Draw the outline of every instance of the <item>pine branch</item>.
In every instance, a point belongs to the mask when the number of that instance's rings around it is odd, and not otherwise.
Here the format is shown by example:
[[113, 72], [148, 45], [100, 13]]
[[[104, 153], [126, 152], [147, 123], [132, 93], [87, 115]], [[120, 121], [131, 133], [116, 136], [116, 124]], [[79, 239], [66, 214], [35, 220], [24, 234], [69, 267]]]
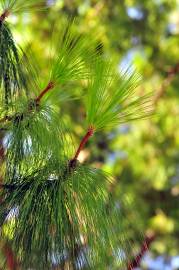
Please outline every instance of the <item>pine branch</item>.
[[69, 164], [69, 168], [72, 168], [76, 166], [76, 163], [79, 155], [82, 150], [90, 138], [92, 136], [93, 136], [95, 130], [92, 126], [90, 127], [89, 127], [87, 132], [84, 137], [83, 137], [77, 150], [74, 156], [70, 161]]
[[[6, 226], [13, 233], [12, 247], [24, 268], [48, 269], [52, 264], [52, 254], [59, 264], [68, 256], [74, 266], [77, 260], [78, 251], [77, 244], [81, 246], [84, 242], [88, 244], [88, 250], [83, 252], [89, 255], [90, 265], [94, 270], [95, 264], [102, 264], [107, 251], [101, 247], [105, 246], [109, 248], [112, 253], [118, 248], [114, 227], [120, 221], [120, 234], [124, 232], [121, 219], [121, 208], [115, 210], [111, 201], [111, 214], [106, 209], [106, 203], [108, 199], [108, 188], [111, 178], [104, 172], [76, 163], [80, 153], [95, 131], [104, 128], [150, 115], [148, 108], [148, 101], [146, 97], [139, 97], [135, 99], [134, 90], [138, 83], [135, 76], [131, 75], [117, 77], [110, 65], [100, 57], [94, 59], [89, 52], [89, 40], [73, 32], [69, 24], [59, 39], [60, 48], [58, 56], [54, 58], [50, 75], [50, 81], [35, 99], [29, 101], [26, 97], [24, 104], [16, 108], [16, 113], [11, 116], [5, 116], [0, 122], [12, 121], [11, 132], [7, 142], [6, 172], [4, 184], [0, 185], [2, 195], [4, 199], [0, 209], [0, 222], [4, 222], [2, 215], [9, 210], [18, 209], [17, 215], [13, 220], [15, 224], [8, 220]], [[48, 106], [41, 108], [39, 105], [43, 97], [56, 86], [82, 79], [89, 80], [86, 110], [88, 129], [81, 141], [72, 159], [68, 160], [71, 155], [66, 155], [65, 148], [70, 146], [69, 138], [66, 145], [66, 131], [59, 128], [59, 115], [52, 112]], [[6, 104], [11, 96], [16, 96], [16, 92], [11, 90], [11, 70], [8, 66], [3, 78]], [[120, 240], [120, 248], [124, 249], [127, 257], [130, 251], [126, 250], [129, 245], [124, 243], [123, 234]], [[12, 8], [17, 8], [23, 1], [10, 1]], [[8, 28], [2, 28], [2, 36], [6, 38]], [[1, 52], [6, 50], [6, 46], [1, 42]], [[12, 53], [16, 52], [13, 41], [11, 43]], [[5, 61], [9, 63], [11, 59], [7, 56]], [[13, 73], [18, 82], [20, 77]]]
[[16, 94], [20, 92], [22, 93], [24, 89], [24, 77], [20, 61], [19, 50], [14, 41], [13, 36], [8, 26], [4, 21], [6, 14], [6, 13], [7, 12], [3, 13], [1, 18], [3, 21], [0, 21], [0, 85], [2, 92], [3, 101], [0, 105], [7, 110], [12, 102], [13, 101], [15, 101], [17, 97]]
[[13, 115], [9, 116], [7, 115], [4, 117], [0, 119], [0, 123], [2, 123], [14, 121], [19, 120], [17, 121], [22, 120], [23, 120], [25, 115], [26, 115], [30, 112], [34, 110], [33, 109], [39, 106], [41, 100], [45, 95], [46, 94], [52, 89], [54, 88], [55, 84], [53, 82], [49, 82], [47, 86], [46, 86], [44, 90], [40, 91], [42, 92], [33, 100], [30, 100], [27, 107], [27, 111], [25, 111], [22, 113], [21, 114], [17, 113]]
[[4, 160], [5, 156], [5, 151], [3, 143], [4, 136], [4, 132], [2, 131], [0, 131], [0, 166]]
[[38, 105], [39, 103], [43, 97], [49, 90], [53, 89], [55, 85], [54, 82], [49, 82], [45, 89], [43, 90], [42, 91], [39, 95], [35, 100], [35, 101]]
[[17, 13], [25, 12], [23, 11], [30, 12], [34, 10], [44, 10], [48, 8], [44, 6], [44, 1], [38, 1], [38, 4], [36, 0], [30, 0], [26, 1], [22, 0], [1, 0], [0, 5], [3, 10], [9, 10], [9, 11], [14, 14]]
[[[80, 153], [90, 138], [92, 135], [93, 137], [94, 131], [95, 130], [93, 127], [89, 127], [87, 132], [83, 138], [82, 139], [76, 152], [74, 156], [69, 162], [67, 167], [64, 171], [64, 177], [65, 179], [69, 172], [71, 173], [73, 168], [74, 170], [77, 164], [77, 160]], [[24, 185], [23, 183], [22, 185], [18, 184], [4, 184], [0, 183], [0, 189], [6, 189], [10, 192], [14, 191], [20, 188], [24, 189], [22, 190], [27, 190], [31, 188], [31, 184], [33, 183], [28, 182]], [[36, 100], [39, 102], [41, 98], [38, 98], [41, 97], [45, 94], [45, 93], [51, 89], [51, 83], [48, 84], [50, 85], [46, 87], [45, 90], [43, 90], [39, 96]], [[47, 184], [52, 185], [54, 180], [52, 181], [47, 181]]]
[[[95, 130], [93, 127], [89, 127], [87, 132], [84, 137], [83, 137], [75, 154], [73, 158], [72, 159], [71, 158], [67, 167], [64, 171], [64, 178], [66, 178], [66, 177], [71, 170], [75, 168], [77, 164], [77, 160], [80, 153], [90, 138], [92, 136], [93, 136]], [[31, 183], [27, 182], [24, 186], [24, 184], [22, 185], [14, 183], [15, 184], [4, 184], [0, 183], [0, 189], [6, 189], [10, 192], [14, 191], [20, 188], [23, 188], [23, 190], [29, 190], [27, 189], [31, 188]], [[49, 83], [48, 85], [40, 94], [35, 100], [35, 102], [39, 103], [42, 97], [51, 89], [52, 89], [54, 84], [53, 83]], [[16, 118], [14, 117], [6, 117], [5, 120], [9, 120], [9, 121]], [[52, 181], [47, 181], [47, 184], [51, 185], [52, 184], [54, 180]], [[18, 116], [18, 119], [23, 119], [23, 117]], [[17, 119], [17, 114], [16, 117]]]
[[91, 77], [89, 81], [88, 90], [86, 97], [86, 105], [87, 123], [90, 125], [95, 126], [96, 130], [107, 128], [111, 128], [116, 126], [122, 123], [125, 123], [134, 120], [145, 118], [151, 116], [153, 113], [153, 103], [151, 98], [152, 94], [145, 94], [141, 96], [137, 96], [136, 89], [139, 85], [139, 76], [133, 73], [129, 72], [124, 73], [119, 75], [114, 68], [113, 64], [109, 61], [105, 61], [101, 58], [98, 58], [95, 63], [94, 69], [92, 73]]

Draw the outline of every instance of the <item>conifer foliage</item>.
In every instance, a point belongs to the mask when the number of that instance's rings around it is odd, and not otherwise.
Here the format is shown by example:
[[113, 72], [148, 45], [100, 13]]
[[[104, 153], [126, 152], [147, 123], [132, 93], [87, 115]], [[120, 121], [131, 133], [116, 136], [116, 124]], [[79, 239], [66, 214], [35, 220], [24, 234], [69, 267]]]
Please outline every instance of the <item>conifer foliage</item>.
[[[121, 75], [116, 71], [112, 63], [98, 54], [89, 42], [88, 38], [74, 32], [72, 22], [68, 23], [59, 35], [57, 51], [49, 68], [48, 82], [39, 75], [34, 73], [35, 67], [31, 69], [31, 65], [25, 66], [22, 60], [24, 56], [21, 49], [16, 45], [9, 26], [6, 20], [11, 13], [29, 9], [35, 6], [34, 1], [27, 1], [10, 0], [1, 2], [0, 31], [0, 76], [1, 90], [0, 94], [1, 116], [0, 123], [4, 136], [3, 146], [5, 153], [5, 157], [1, 165], [2, 171], [0, 195], [1, 199], [0, 214], [1, 237], [9, 242], [17, 260], [19, 269], [51, 269], [55, 266], [62, 267], [59, 269], [104, 269], [107, 265], [106, 258], [107, 252], [118, 258], [119, 266], [122, 270], [132, 255], [131, 246], [127, 231], [127, 221], [124, 222], [125, 203], [121, 196], [120, 207], [116, 207], [110, 195], [109, 188], [113, 180], [108, 174], [98, 169], [79, 163], [78, 158], [81, 151], [92, 136], [97, 132], [103, 129], [113, 128], [123, 122], [151, 116], [152, 110], [149, 96], [137, 96], [136, 91], [139, 81], [136, 75], [128, 72]], [[61, 92], [61, 86], [76, 81], [84, 81], [86, 90], [84, 96], [78, 98], [83, 99], [86, 116], [84, 123], [85, 134], [78, 147], [74, 147], [68, 131], [63, 123], [63, 114], [61, 115], [51, 99], [50, 92]], [[28, 72], [33, 75], [28, 85]], [[63, 106], [63, 98], [60, 105]], [[30, 59], [24, 62], [29, 63]]]

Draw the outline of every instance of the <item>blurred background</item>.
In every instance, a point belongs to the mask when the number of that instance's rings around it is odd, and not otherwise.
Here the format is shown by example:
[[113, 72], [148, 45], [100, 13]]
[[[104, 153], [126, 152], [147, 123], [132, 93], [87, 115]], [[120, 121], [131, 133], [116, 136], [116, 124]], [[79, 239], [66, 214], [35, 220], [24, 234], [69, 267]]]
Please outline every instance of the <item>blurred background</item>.
[[[161, 270], [179, 269], [179, 0], [103, 0], [99, 1], [91, 0], [48, 0], [43, 3], [49, 9], [42, 12], [23, 13], [17, 16], [13, 15], [8, 19], [12, 25], [16, 40], [22, 46], [25, 51], [30, 47], [35, 55], [40, 69], [45, 69], [49, 54], [45, 44], [52, 42], [53, 38], [52, 31], [60, 29], [63, 21], [70, 17], [76, 17], [76, 31], [91, 35], [92, 31], [97, 37], [98, 43], [96, 49], [108, 57], [114, 59], [117, 69], [124, 70], [129, 67], [141, 74], [141, 81], [140, 92], [152, 91], [155, 110], [155, 116], [150, 119], [137, 121], [121, 125], [117, 128], [109, 132], [98, 133], [83, 151], [79, 159], [84, 162], [90, 162], [93, 166], [102, 168], [116, 177], [111, 192], [117, 202], [120, 198], [120, 192], [126, 193], [132, 203], [134, 212], [137, 216], [137, 224], [141, 224], [143, 234], [155, 236], [148, 251], [143, 258], [140, 269]], [[62, 109], [77, 144], [84, 133], [83, 120], [84, 115], [83, 106], [79, 100], [72, 100]], [[111, 269], [118, 269], [114, 262]], [[129, 218], [133, 219], [127, 215], [123, 218]]]

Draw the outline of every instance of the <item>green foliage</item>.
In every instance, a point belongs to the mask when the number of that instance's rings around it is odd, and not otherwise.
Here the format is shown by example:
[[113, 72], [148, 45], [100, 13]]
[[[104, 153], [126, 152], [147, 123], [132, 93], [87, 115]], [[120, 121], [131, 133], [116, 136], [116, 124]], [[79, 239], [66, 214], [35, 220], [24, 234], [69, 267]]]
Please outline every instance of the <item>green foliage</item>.
[[[34, 98], [46, 85], [50, 77], [48, 62], [52, 62], [52, 70], [56, 71], [57, 86], [44, 97], [40, 105], [46, 112], [55, 109], [57, 123], [61, 123], [61, 118], [76, 137], [73, 143], [69, 139], [65, 128], [54, 129], [52, 121], [47, 124], [47, 133], [45, 123], [48, 117], [43, 117], [41, 111], [35, 109], [33, 116], [28, 112], [23, 122], [19, 122], [19, 128], [7, 122], [6, 127], [15, 134], [8, 140], [9, 150], [9, 160], [14, 160], [13, 145], [17, 148], [21, 138], [34, 138], [33, 151], [40, 160], [45, 160], [40, 166], [37, 158], [32, 158], [33, 154], [25, 157], [18, 171], [26, 169], [29, 161], [29, 168], [42, 168], [46, 162], [45, 156], [50, 151], [50, 147], [44, 147], [43, 143], [51, 145], [53, 142], [48, 140], [48, 135], [61, 132], [65, 140], [66, 147], [59, 143], [61, 150], [57, 151], [58, 145], [56, 137], [54, 140], [54, 155], [60, 157], [66, 164], [72, 156], [67, 150], [77, 144], [84, 129], [84, 116], [87, 112], [87, 125], [93, 125], [98, 129], [117, 127], [108, 133], [101, 131], [97, 133], [89, 144], [91, 150], [85, 149], [81, 154], [81, 159], [85, 159], [91, 154], [89, 161], [95, 166], [101, 167], [114, 175], [117, 180], [111, 195], [115, 205], [121, 203], [122, 195], [126, 194], [133, 199], [131, 209], [127, 203], [123, 211], [123, 218], [117, 218], [121, 231], [114, 221], [117, 214], [114, 213], [113, 225], [116, 235], [117, 246], [126, 249], [137, 253], [141, 246], [135, 247], [139, 237], [138, 224], [142, 223], [143, 231], [149, 229], [157, 233], [158, 237], [151, 249], [156, 254], [178, 254], [178, 219], [179, 215], [177, 207], [178, 201], [178, 125], [178, 76], [171, 82], [155, 105], [158, 117], [149, 120], [117, 125], [127, 119], [120, 109], [130, 114], [130, 118], [143, 112], [143, 108], [148, 112], [148, 97], [142, 99], [140, 104], [139, 97], [151, 91], [158, 93], [169, 69], [176, 64], [178, 57], [178, 30], [175, 11], [175, 1], [158, 1], [126, 0], [121, 2], [117, 1], [87, 1], [76, 0], [72, 2], [62, 0], [41, 15], [38, 13], [26, 16], [20, 15], [15, 22], [9, 18], [16, 28], [16, 34], [26, 52], [28, 49], [22, 36], [25, 26], [28, 31], [30, 44], [36, 55], [40, 68], [36, 66], [33, 55], [28, 61], [25, 73], [30, 91], [29, 98]], [[65, 63], [69, 63], [68, 55], [72, 54], [72, 59], [77, 59], [81, 51], [79, 47], [83, 48], [93, 41], [89, 38], [85, 40], [87, 44], [83, 47], [81, 40], [85, 33], [100, 31], [100, 37], [96, 44], [100, 44], [100, 57], [105, 59], [101, 67], [103, 74], [108, 72], [114, 74], [118, 73], [108, 59], [113, 57], [117, 66], [124, 59], [132, 58], [132, 65], [143, 75], [139, 85], [137, 76], [130, 73], [124, 75], [118, 74], [109, 80], [101, 80], [100, 74], [95, 75], [94, 71], [100, 63], [92, 61], [85, 60], [85, 53], [80, 55], [80, 64], [77, 70], [75, 65], [61, 76], [61, 71], [65, 70]], [[75, 44], [75, 53], [68, 50], [69, 46], [64, 47], [59, 31], [67, 14], [76, 15], [77, 19], [70, 36], [72, 43], [76, 36], [80, 36], [80, 43]], [[60, 38], [59, 54], [62, 47], [65, 54], [66, 61], [60, 60], [56, 66], [57, 61], [47, 52], [51, 46], [51, 26], [55, 20], [56, 30]], [[111, 102], [112, 93], [117, 93], [116, 89], [121, 89], [121, 82], [125, 81], [130, 89], [130, 83], [137, 88], [124, 93], [130, 93], [129, 97], [123, 99], [119, 98], [120, 102], [114, 99], [112, 105], [116, 110], [106, 110]], [[118, 263], [115, 256], [111, 256], [111, 249], [106, 246], [106, 255], [102, 256], [104, 262], [102, 268], [118, 269]], [[9, 114], [14, 116], [25, 111], [28, 106], [29, 100], [24, 97], [22, 109], [15, 101], [16, 106]], [[99, 84], [105, 90], [106, 96], [106, 107], [102, 106], [103, 102], [97, 99], [96, 89]], [[138, 18], [133, 18], [129, 15], [128, 8], [136, 8], [140, 13]], [[136, 110], [130, 107], [125, 108], [124, 104], [131, 102], [132, 96], [137, 99]], [[68, 92], [75, 94], [75, 99], [64, 100], [61, 98], [68, 96]], [[34, 128], [26, 129], [29, 118], [34, 124]], [[11, 238], [12, 234], [4, 227], [6, 238]], [[45, 141], [36, 145], [34, 139], [38, 137]], [[96, 259], [94, 269], [100, 269], [99, 260]], [[34, 69], [38, 70], [38, 77], [34, 79]], [[12, 171], [11, 169], [6, 180], [8, 184]], [[82, 269], [89, 269], [90, 265], [86, 264]], [[141, 216], [135, 217], [136, 211], [140, 212]], [[42, 127], [38, 132], [38, 120]], [[95, 101], [90, 107], [92, 96]], [[76, 75], [69, 77], [77, 73], [78, 80], [74, 80]], [[6, 112], [1, 108], [3, 117]], [[86, 111], [83, 102], [85, 98]], [[123, 235], [123, 241], [118, 238]], [[126, 248], [126, 242], [131, 244]], [[5, 90], [1, 87], [1, 94]], [[124, 255], [120, 253], [120, 259]], [[3, 129], [4, 124], [0, 123]], [[94, 54], [90, 52], [90, 57]], [[43, 137], [43, 132], [47, 135]], [[104, 199], [108, 202], [108, 197]], [[102, 98], [102, 89], [100, 94]], [[30, 175], [32, 171], [26, 174]]]
[[66, 140], [65, 135], [67, 132], [62, 121], [60, 121], [58, 113], [50, 107], [43, 107], [37, 108], [33, 111], [27, 112], [27, 114], [23, 113], [17, 113], [12, 120], [12, 124], [8, 125], [9, 131], [7, 135], [7, 161], [8, 165], [7, 167], [8, 181], [14, 182], [14, 172], [16, 176], [20, 168], [24, 166], [24, 162], [29, 165], [33, 167], [35, 163], [40, 159], [43, 161], [47, 157], [49, 158], [61, 155], [69, 155], [72, 151], [73, 147], [65, 149], [68, 143]]
[[[88, 38], [73, 34], [72, 26], [68, 25], [62, 33], [59, 48], [59, 54], [53, 63], [48, 85], [36, 98], [32, 99], [28, 96], [22, 94], [17, 96], [19, 101], [12, 103], [11, 114], [5, 116], [2, 126], [8, 130], [6, 134], [6, 154], [4, 180], [4, 188], [1, 193], [3, 200], [0, 210], [0, 224], [3, 224], [2, 235], [10, 235], [12, 247], [23, 269], [31, 268], [36, 269], [50, 269], [53, 265], [52, 257], [58, 266], [68, 260], [74, 265], [82, 256], [76, 251], [80, 248], [85, 258], [85, 262], [92, 270], [97, 264], [98, 269], [103, 269], [106, 264], [106, 246], [114, 255], [119, 247], [124, 252], [124, 256], [119, 255], [121, 262], [119, 266], [123, 267], [132, 256], [132, 251], [127, 241], [126, 222], [121, 221], [122, 205], [117, 211], [115, 204], [109, 194], [110, 178], [100, 170], [94, 169], [78, 164], [77, 160], [72, 158], [70, 149], [73, 144], [67, 131], [61, 123], [63, 118], [53, 106], [48, 103], [48, 97], [41, 105], [41, 99], [46, 92], [55, 90], [54, 85], [67, 84], [72, 80], [89, 79], [87, 98], [89, 102], [87, 106], [87, 117], [88, 123], [98, 129], [108, 126], [113, 126], [121, 122], [139, 118], [143, 116], [144, 108], [141, 113], [141, 105], [146, 103], [144, 98], [132, 100], [137, 82], [134, 76], [127, 74], [122, 76], [114, 75], [112, 66], [88, 44]], [[37, 85], [40, 89], [35, 67], [26, 64], [27, 68], [23, 72], [23, 77], [30, 69], [30, 75], [36, 75], [27, 77], [26, 84], [31, 77], [32, 85]], [[120, 223], [119, 242], [116, 238], [116, 226]], [[32, 88], [31, 96], [36, 92]], [[6, 60], [11, 63], [11, 58]], [[15, 67], [19, 70], [19, 66]]]
[[2, 22], [0, 22], [0, 84], [1, 84], [3, 89], [4, 89], [2, 97], [3, 101], [6, 105], [8, 105], [12, 98], [12, 96], [14, 96], [16, 92], [20, 91], [20, 87], [22, 79], [21, 69], [19, 57], [18, 52], [18, 50], [15, 44], [11, 33], [7, 24]]
[[85, 36], [75, 33], [73, 29], [73, 22], [69, 22], [64, 28], [60, 34], [55, 38], [57, 43], [57, 48], [54, 52], [58, 55], [55, 55], [54, 63], [52, 63], [52, 68], [51, 73], [50, 80], [61, 85], [62, 84], [74, 80], [85, 79], [89, 77], [89, 73], [86, 67], [85, 62], [89, 60], [92, 56], [92, 53], [90, 53], [90, 47], [88, 44], [88, 40]]
[[[8, 232], [11, 235], [13, 248], [16, 252], [24, 270], [28, 267], [47, 269], [53, 266], [54, 259], [56, 265], [63, 265], [63, 261], [70, 260], [74, 263], [79, 261], [83, 253], [83, 261], [91, 270], [98, 265], [98, 269], [102, 269], [106, 266], [107, 246], [112, 254], [116, 253], [117, 259], [121, 262], [117, 265], [123, 269], [126, 261], [132, 257], [133, 251], [127, 239], [126, 229], [128, 221], [123, 222], [125, 218], [123, 213], [124, 209], [122, 196], [120, 202], [120, 208], [116, 208], [113, 201], [109, 196], [108, 187], [112, 179], [100, 170], [92, 169], [79, 164], [73, 173], [67, 170], [68, 162], [64, 160], [57, 161], [46, 159], [43, 168], [39, 162], [39, 168], [29, 174], [29, 165], [27, 171], [22, 168], [22, 173], [15, 182], [19, 184], [13, 186], [13, 191], [7, 192], [3, 191], [1, 195], [6, 198], [3, 202], [1, 208], [1, 221], [3, 216], [3, 210], [11, 209], [4, 227], [4, 233]], [[123, 256], [117, 253], [117, 248], [120, 246], [124, 253]], [[119, 234], [116, 240], [116, 228], [119, 227]], [[37, 167], [36, 163], [33, 168]]]
[[1, 0], [1, 1], [0, 5], [2, 10], [5, 11], [7, 10], [13, 13], [15, 13], [27, 11], [29, 12], [30, 11], [34, 8], [36, 8], [36, 10], [38, 5], [38, 10], [41, 7], [39, 6], [43, 4], [43, 1], [39, 1], [39, 3], [36, 2], [38, 1], [32, 0], [28, 0], [28, 3], [27, 1], [19, 0]]
[[136, 88], [139, 84], [139, 80], [138, 76], [134, 73], [127, 72], [121, 75], [119, 75], [115, 72], [114, 67], [110, 62], [99, 59], [96, 63], [96, 65], [93, 71], [93, 75], [90, 79], [88, 92], [86, 100], [87, 120], [88, 124], [96, 129], [99, 129], [107, 127], [113, 127], [121, 123], [127, 122], [136, 119], [140, 119], [147, 116], [151, 115], [152, 111], [152, 107], [151, 100], [149, 95], [137, 97]]

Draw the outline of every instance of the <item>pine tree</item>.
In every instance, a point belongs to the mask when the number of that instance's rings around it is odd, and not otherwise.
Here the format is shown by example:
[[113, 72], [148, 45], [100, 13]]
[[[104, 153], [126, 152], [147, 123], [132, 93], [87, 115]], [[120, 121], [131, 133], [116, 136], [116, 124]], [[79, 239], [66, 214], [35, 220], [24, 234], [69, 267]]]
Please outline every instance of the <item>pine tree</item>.
[[[12, 13], [33, 8], [35, 1], [28, 1], [28, 5], [20, 0], [1, 1], [2, 13], [0, 20], [0, 81], [1, 87], [0, 98], [1, 108], [0, 112], [1, 138], [1, 179], [2, 179], [0, 196], [1, 200], [0, 215], [1, 237], [9, 243], [16, 258], [19, 269], [51, 269], [57, 265], [60, 269], [105, 269], [108, 263], [106, 259], [109, 251], [111, 256], [117, 256], [120, 261], [120, 266], [123, 270], [133, 253], [128, 236], [130, 221], [124, 220], [125, 200], [121, 197], [120, 206], [116, 206], [110, 193], [110, 186], [113, 181], [112, 177], [103, 171], [92, 167], [88, 164], [81, 164], [78, 160], [79, 154], [91, 137], [105, 129], [109, 130], [125, 122], [150, 116], [152, 112], [150, 95], [138, 96], [136, 90], [140, 82], [139, 76], [135, 72], [127, 71], [121, 74], [116, 70], [112, 62], [101, 54], [94, 45], [96, 41], [89, 41], [88, 37], [75, 32], [74, 23], [70, 20], [58, 35], [57, 44], [54, 55], [48, 70], [48, 77], [41, 76], [30, 57], [15, 43], [10, 27], [6, 21], [7, 17]], [[83, 100], [86, 114], [84, 121], [84, 135], [78, 147], [74, 144], [62, 113], [60, 114], [52, 96], [56, 93], [61, 103], [61, 108], [68, 101], [69, 93], [65, 96], [62, 89], [66, 85], [72, 85], [79, 82], [85, 93], [76, 97]]]

